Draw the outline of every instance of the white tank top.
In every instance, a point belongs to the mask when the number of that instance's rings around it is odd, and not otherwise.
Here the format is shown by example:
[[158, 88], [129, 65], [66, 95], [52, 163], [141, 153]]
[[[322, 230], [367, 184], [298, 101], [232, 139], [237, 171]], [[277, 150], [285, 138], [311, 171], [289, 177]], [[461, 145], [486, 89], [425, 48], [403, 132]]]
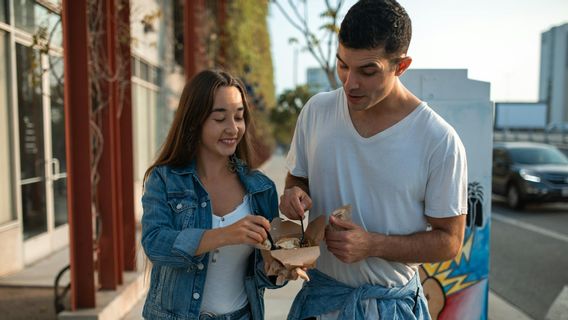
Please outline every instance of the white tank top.
[[[254, 250], [251, 246], [242, 244], [222, 247], [210, 252], [206, 280], [203, 295], [203, 299], [201, 310], [218, 314], [224, 314], [239, 310], [245, 306], [248, 302], [245, 290], [244, 281], [249, 256]], [[240, 205], [233, 211], [222, 217], [212, 214], [212, 228], [214, 229], [228, 226], [251, 214], [248, 195], [246, 195]]]

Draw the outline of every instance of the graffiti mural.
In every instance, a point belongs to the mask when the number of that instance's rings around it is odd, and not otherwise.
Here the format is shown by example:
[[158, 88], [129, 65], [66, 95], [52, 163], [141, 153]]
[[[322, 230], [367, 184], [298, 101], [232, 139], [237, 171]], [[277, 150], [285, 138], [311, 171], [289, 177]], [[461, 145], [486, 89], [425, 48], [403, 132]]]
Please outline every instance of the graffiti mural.
[[468, 204], [467, 223], [467, 227], [481, 227], [483, 222], [483, 189], [482, 185], [478, 182], [473, 182], [468, 184]]
[[488, 246], [489, 234], [488, 222], [484, 223], [485, 216], [483, 209], [484, 199], [483, 186], [477, 182], [471, 182], [468, 187], [468, 203], [467, 224], [462, 248], [460, 253], [452, 260], [439, 263], [423, 264], [419, 270], [425, 294], [427, 298], [432, 319], [448, 320], [452, 319], [485, 319], [487, 313], [486, 304], [489, 250]]
[[463, 247], [460, 253], [451, 261], [423, 265], [420, 271], [433, 319], [487, 320], [489, 261], [489, 241], [491, 222], [491, 179], [494, 109], [494, 105], [490, 98], [491, 86], [489, 82], [470, 79], [466, 69], [414, 69], [410, 68], [400, 78], [406, 87], [424, 101], [457, 131], [465, 148], [467, 157], [468, 193], [468, 207]]

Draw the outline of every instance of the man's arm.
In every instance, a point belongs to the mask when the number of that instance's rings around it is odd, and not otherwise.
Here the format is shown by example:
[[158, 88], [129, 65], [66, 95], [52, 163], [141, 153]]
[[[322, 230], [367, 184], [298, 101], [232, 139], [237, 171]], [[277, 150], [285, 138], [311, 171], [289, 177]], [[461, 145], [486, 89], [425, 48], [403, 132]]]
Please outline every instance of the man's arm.
[[308, 179], [300, 177], [294, 176], [289, 173], [288, 172], [285, 183], [285, 189], [283, 194], [280, 198], [280, 211], [288, 218], [296, 220], [303, 219], [305, 211], [310, 209], [313, 204], [309, 195], [309, 186]]
[[431, 230], [407, 235], [386, 235], [377, 233], [367, 232], [357, 225], [351, 222], [342, 221], [338, 219], [330, 218], [330, 222], [344, 231], [326, 231], [326, 241], [328, 248], [337, 258], [346, 263], [353, 263], [369, 257], [379, 257], [386, 260], [407, 263], [416, 263], [439, 262], [454, 258], [460, 251], [464, 237], [465, 215], [446, 218], [426, 218], [431, 226]]
[[289, 189], [293, 187], [298, 187], [304, 191], [308, 196], [309, 194], [309, 186], [308, 179], [291, 175], [288, 171], [285, 181], [285, 189]]

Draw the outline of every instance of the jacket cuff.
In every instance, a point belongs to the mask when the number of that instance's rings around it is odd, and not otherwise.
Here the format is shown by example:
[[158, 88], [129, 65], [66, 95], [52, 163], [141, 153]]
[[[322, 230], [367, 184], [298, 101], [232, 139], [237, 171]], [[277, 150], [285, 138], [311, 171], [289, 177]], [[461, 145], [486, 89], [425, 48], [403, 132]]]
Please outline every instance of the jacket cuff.
[[195, 256], [195, 254], [198, 248], [203, 235], [206, 230], [204, 229], [183, 229], [178, 235], [174, 241], [172, 249], [172, 253], [178, 254], [182, 256], [189, 261], [194, 263], [202, 261], [205, 255]]

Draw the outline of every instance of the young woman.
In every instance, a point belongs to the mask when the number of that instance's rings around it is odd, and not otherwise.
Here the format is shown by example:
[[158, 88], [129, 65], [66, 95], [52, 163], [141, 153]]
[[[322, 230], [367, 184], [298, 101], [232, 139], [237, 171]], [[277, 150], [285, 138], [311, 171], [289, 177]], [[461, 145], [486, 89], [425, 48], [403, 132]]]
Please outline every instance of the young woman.
[[149, 289], [143, 311], [143, 318], [151, 319], [264, 319], [263, 296], [265, 287], [276, 287], [264, 273], [261, 254], [253, 246], [264, 241], [270, 228], [269, 221], [278, 215], [277, 195], [274, 183], [264, 175], [247, 167], [249, 159], [249, 140], [247, 128], [251, 119], [243, 85], [237, 79], [223, 71], [203, 71], [195, 76], [185, 87], [171, 128], [157, 160], [146, 172], [143, 198], [142, 245], [152, 264]]

